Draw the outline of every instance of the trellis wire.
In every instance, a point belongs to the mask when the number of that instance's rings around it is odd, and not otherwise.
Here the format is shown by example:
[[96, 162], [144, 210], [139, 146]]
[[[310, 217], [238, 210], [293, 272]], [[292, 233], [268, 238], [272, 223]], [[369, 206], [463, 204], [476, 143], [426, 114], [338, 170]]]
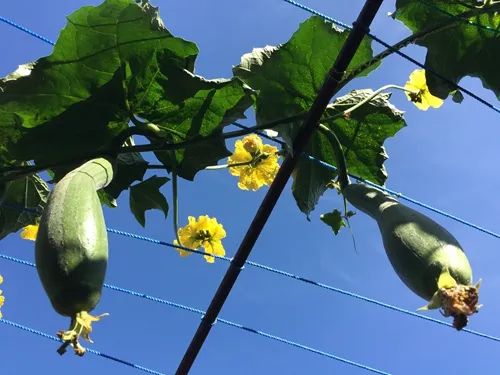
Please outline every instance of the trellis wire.
[[420, 0], [418, 1], [430, 8], [451, 18], [457, 19], [462, 21], [463, 23], [467, 23], [468, 25], [473, 26], [490, 31], [496, 34], [500, 34], [500, 30], [493, 28], [489, 26], [470, 21], [471, 20], [456, 15], [449, 12], [445, 10], [440, 8], [434, 4], [426, 0]]
[[[245, 264], [282, 276], [306, 283], [323, 289], [350, 297], [372, 304], [424, 320], [445, 326], [454, 327], [451, 323], [446, 322], [393, 305], [374, 299], [352, 292], [317, 281], [312, 280], [289, 272], [251, 261], [246, 261]], [[155, 239], [114, 229], [108, 228], [108, 232], [145, 241], [148, 242], [173, 248], [177, 248], [179, 246]], [[465, 328], [462, 331], [498, 342], [500, 342], [500, 338], [473, 330]], [[201, 255], [206, 255], [206, 253], [188, 248], [181, 248], [183, 250], [195, 253]], [[230, 263], [233, 259], [223, 256], [215, 256], [213, 257]], [[0, 257], [5, 257], [0, 254]]]
[[[401, 57], [424, 69], [430, 73], [456, 88], [498, 113], [500, 113], [500, 108], [496, 106], [469, 90], [452, 81], [446, 77], [406, 54], [396, 49], [372, 33], [367, 33], [367, 35], [377, 42]], [[330, 22], [348, 30], [352, 30], [352, 27], [312, 8], [293, 0], [281, 0], [287, 3], [310, 13], [311, 14], [316, 15]]]
[[[457, 216], [418, 200], [410, 197], [404, 194], [369, 181], [361, 177], [351, 174], [348, 175], [360, 182], [361, 182], [386, 192], [398, 198], [409, 202], [416, 205], [460, 223], [489, 235], [500, 240], [500, 234], [463, 219]], [[326, 168], [336, 171], [338, 169], [333, 165], [307, 154], [303, 154], [304, 157]], [[263, 137], [278, 143], [282, 145], [286, 145], [286, 143], [280, 140], [268, 136], [261, 132], [256, 132]], [[237, 122], [232, 125], [234, 125], [240, 128], [248, 129], [248, 127]]]
[[[86, 348], [86, 352], [117, 362], [136, 369], [149, 374], [156, 375], [166, 375], [166, 374], [159, 372], [137, 364], [132, 363], [96, 350], [88, 348]], [[15, 328], [20, 329], [33, 334], [61, 343], [62, 341], [56, 337], [35, 329], [26, 326], [6, 319], [1, 317], [0, 323], [2, 323]]]
[[[491, 103], [469, 90], [452, 81], [451, 80], [408, 55], [396, 49], [372, 33], [367, 33], [367, 35], [377, 42], [395, 53], [401, 57], [424, 69], [439, 78], [468, 95], [498, 113], [500, 113], [500, 108]], [[349, 30], [353, 30], [351, 26], [344, 23], [312, 8], [293, 0], [282, 0], [282, 1], [318, 16], [336, 25]], [[0, 21], [1, 21], [51, 45], [55, 45], [54, 42], [31, 30], [15, 22], [4, 17], [0, 16]], [[439, 10], [463, 21], [469, 21], [451, 14], [443, 10]], [[469, 24], [479, 26], [485, 26], [469, 22]], [[427, 2], [423, 1], [421, 2], [425, 4]]]
[[[500, 234], [494, 232], [453, 215], [407, 196], [403, 194], [373, 183], [360, 177], [353, 175], [349, 175], [361, 182], [363, 182], [373, 186], [414, 204], [444, 216], [485, 233], [494, 237], [500, 239]], [[292, 0], [282, 0], [301, 9], [308, 11], [309, 13], [317, 15], [329, 21], [347, 29], [351, 29], [351, 26], [334, 19], [318, 11]], [[55, 45], [55, 43], [31, 30], [24, 27], [12, 21], [0, 16], [0, 20], [22, 31], [51, 45]], [[308, 155], [308, 158], [329, 168], [335, 169], [335, 166]], [[285, 146], [285, 142], [273, 138], [261, 133], [259, 134], [280, 144]], [[243, 128], [249, 128], [235, 121], [233, 125]], [[488, 103], [488, 105], [500, 113], [500, 110]], [[372, 34], [367, 34], [380, 43], [382, 41], [377, 40]], [[412, 59], [412, 58], [402, 53], [402, 57]], [[416, 63], [420, 66], [427, 69], [428, 68], [417, 62]], [[459, 89], [465, 92], [465, 89], [457, 85]], [[382, 42], [385, 47], [391, 48], [389, 47], [391, 46]], [[394, 52], [400, 54], [399, 50]], [[438, 73], [430, 71], [434, 74]]]
[[[453, 84], [456, 86], [466, 93], [471, 96], [490, 107], [498, 112], [500, 112], [500, 110], [499, 110], [491, 104], [476, 96], [472, 93], [467, 90], [465, 90], [457, 85]], [[381, 43], [387, 47], [391, 47], [390, 46], [381, 41], [377, 38], [372, 35], [370, 35], [373, 39]], [[296, 3], [289, 0], [283, 0], [291, 4]], [[402, 54], [398, 51], [394, 51], [400, 55]], [[437, 75], [434, 71], [433, 73]], [[415, 61], [409, 60], [413, 62]], [[443, 79], [441, 75], [440, 78], [442, 78]], [[409, 58], [408, 55], [407, 58]]]
[[[374, 373], [384, 375], [390, 375], [389, 373], [333, 354], [275, 335], [249, 327], [219, 317], [215, 321], [236, 328], [276, 341], [310, 352], [326, 357], [333, 360], [359, 368]], [[195, 313], [203, 317], [206, 312], [202, 310], [156, 297], [129, 289], [105, 283], [104, 287], [108, 289], [148, 300], [171, 307], [190, 312]], [[31, 262], [0, 253], [0, 258], [6, 260], [34, 268], [37, 267]], [[152, 374], [164, 375], [145, 368], [113, 357], [108, 356], [96, 351], [92, 351], [96, 354], [107, 357], [116, 361], [135, 367]], [[61, 342], [58, 338], [26, 327], [28, 331], [33, 331], [38, 334], [56, 341]], [[92, 352], [91, 348], [86, 350]]]
[[[454, 327], [451, 323], [446, 322], [393, 305], [355, 293], [320, 282], [309, 279], [302, 276], [298, 275], [266, 265], [247, 260], [245, 264], [282, 276], [306, 283], [327, 290], [347, 296], [385, 308], [402, 313], [406, 315], [415, 317], [449, 327]], [[197, 250], [138, 234], [111, 228], [106, 228], [107, 232], [114, 234], [163, 246], [182, 250], [204, 256], [208, 253]], [[500, 338], [487, 334], [465, 328], [462, 331], [498, 342], [500, 342]], [[21, 264], [32, 265], [31, 263], [12, 257], [0, 253], [0, 258], [13, 261]], [[215, 255], [210, 255], [216, 258], [228, 262], [232, 261], [230, 257]], [[40, 210], [19, 207], [17, 209], [38, 212]], [[16, 208], [14, 205], [10, 208]]]

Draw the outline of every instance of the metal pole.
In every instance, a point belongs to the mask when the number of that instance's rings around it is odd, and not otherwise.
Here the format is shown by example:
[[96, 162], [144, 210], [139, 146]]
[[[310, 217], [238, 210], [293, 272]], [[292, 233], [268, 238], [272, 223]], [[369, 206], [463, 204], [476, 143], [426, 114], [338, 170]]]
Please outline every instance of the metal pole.
[[183, 375], [188, 374], [218, 315], [238, 277], [241, 270], [281, 194], [301, 154], [307, 145], [310, 138], [317, 127], [320, 119], [333, 95], [337, 92], [342, 77], [364, 37], [369, 31], [369, 27], [381, 5], [383, 0], [367, 0], [337, 58], [315, 100], [307, 116], [294, 141], [292, 154], [287, 156], [261, 204], [255, 216], [209, 306], [199, 326], [176, 371], [176, 375]]

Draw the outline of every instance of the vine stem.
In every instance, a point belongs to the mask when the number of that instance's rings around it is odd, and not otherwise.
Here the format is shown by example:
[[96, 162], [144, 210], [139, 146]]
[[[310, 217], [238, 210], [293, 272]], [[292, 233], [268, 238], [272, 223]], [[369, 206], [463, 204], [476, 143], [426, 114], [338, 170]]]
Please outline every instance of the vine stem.
[[253, 162], [253, 160], [249, 160], [251, 161], [237, 163], [229, 164], [222, 164], [218, 165], [208, 166], [203, 169], [207, 170], [219, 170], [228, 168], [233, 167], [249, 165]]
[[378, 63], [386, 57], [417, 41], [437, 32], [441, 32], [449, 28], [455, 27], [462, 22], [464, 18], [468, 18], [498, 10], [498, 3], [493, 3], [489, 6], [480, 8], [475, 8], [469, 11], [461, 13], [455, 16], [457, 18], [451, 18], [444, 22], [408, 36], [375, 56], [370, 60], [356, 68], [356, 69], [345, 75], [341, 83], [341, 87], [345, 86], [350, 81], [365, 70]]
[[176, 170], [172, 171], [172, 191], [173, 199], [172, 197], [173, 203], [173, 224], [175, 236], [179, 246], [183, 246], [178, 233], [179, 228], [178, 227], [178, 176]]
[[[217, 133], [212, 134], [206, 137], [197, 136], [189, 140], [173, 143], [158, 142], [151, 144], [145, 145], [125, 146], [118, 149], [112, 145], [111, 149], [90, 153], [63, 163], [49, 163], [36, 166], [16, 166], [0, 168], [0, 182], [6, 182], [34, 174], [49, 169], [67, 166], [74, 164], [81, 164], [88, 160], [112, 154], [122, 154], [161, 151], [171, 151], [188, 147], [200, 143], [207, 142], [213, 139], [219, 138], [226, 139], [234, 138], [250, 134], [263, 129], [272, 128], [279, 125], [303, 119], [308, 112], [302, 112], [295, 115], [240, 130], [228, 132], [223, 134]], [[143, 130], [135, 127], [124, 130], [124, 136], [118, 135], [119, 138], [124, 140], [134, 133], [139, 134]], [[119, 145], [119, 142], [114, 143]], [[137, 129], [133, 131], [130, 129]]]
[[[350, 183], [345, 156], [340, 142], [335, 132], [324, 124], [320, 124], [319, 129], [329, 140], [332, 146], [337, 164], [339, 175], [339, 181], [341, 189], [342, 190]], [[358, 103], [339, 113], [328, 117], [322, 121], [331, 120], [337, 118], [349, 116], [354, 111], [368, 103], [388, 89], [395, 89], [407, 92], [415, 92], [398, 85], [389, 84], [383, 86], [376, 90], [370, 95]], [[341, 102], [337, 103], [338, 106]]]

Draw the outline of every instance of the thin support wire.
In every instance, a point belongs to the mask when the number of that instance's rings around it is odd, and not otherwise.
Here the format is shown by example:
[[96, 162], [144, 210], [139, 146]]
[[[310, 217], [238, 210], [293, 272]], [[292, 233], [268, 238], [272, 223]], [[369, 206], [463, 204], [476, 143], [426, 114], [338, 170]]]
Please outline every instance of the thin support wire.
[[[402, 313], [406, 315], [415, 317], [445, 326], [454, 327], [451, 323], [446, 322], [393, 305], [386, 303], [358, 294], [316, 281], [259, 263], [247, 260], [244, 264], [269, 272], [322, 288], [326, 290], [347, 296], [385, 308]], [[107, 228], [107, 232], [118, 235], [142, 241], [175, 249], [180, 249], [190, 253], [205, 256], [205, 252], [177, 245], [149, 237], [112, 228]], [[500, 342], [500, 338], [466, 328], [461, 330], [468, 333], [495, 341]], [[35, 264], [5, 255], [0, 253], [0, 258], [12, 261], [18, 263], [34, 267]], [[216, 258], [228, 262], [232, 262], [232, 258], [216, 255], [212, 256]], [[144, 298], [154, 300], [155, 297], [149, 297], [140, 295]], [[392, 192], [396, 195], [398, 193]], [[27, 210], [34, 210], [28, 208]], [[378, 185], [373, 186], [378, 187]]]
[[[217, 318], [215, 322], [219, 322], [230, 327], [236, 328], [276, 341], [310, 352], [320, 355], [324, 357], [374, 373], [384, 375], [390, 375], [389, 373], [336, 355], [275, 335], [259, 330], [228, 320], [221, 318]], [[197, 314], [204, 317], [206, 312], [202, 310], [156, 297], [143, 293], [110, 284], [104, 284], [104, 287], [114, 291], [126, 294], [144, 299], [171, 307]], [[109, 356], [91, 349], [86, 350], [92, 353], [129, 365], [147, 372], [152, 370]], [[8, 260], [16, 263], [34, 268], [37, 267], [33, 263], [0, 253], [0, 259]], [[30, 328], [18, 325], [23, 329], [55, 341], [62, 342], [58, 338], [39, 331], [34, 330]], [[4, 321], [11, 325], [17, 326], [17, 324], [9, 321]], [[157, 372], [150, 372], [151, 374], [164, 375]]]
[[231, 292], [244, 265], [267, 222], [289, 179], [299, 160], [299, 156], [305, 149], [311, 136], [317, 128], [322, 115], [331, 99], [340, 90], [342, 77], [359, 47], [375, 16], [383, 0], [367, 0], [355, 21], [353, 31], [348, 35], [339, 52], [313, 102], [293, 142], [293, 154], [287, 156], [283, 162], [262, 201], [237, 250], [234, 257], [227, 270], [212, 299], [205, 315], [201, 321], [175, 373], [177, 375], [185, 375], [189, 372], [211, 330], [212, 326]]
[[[500, 239], [500, 235], [492, 231], [467, 221], [444, 211], [438, 209], [400, 193], [396, 192], [353, 175], [351, 177], [394, 195], [402, 199], [444, 216], [487, 234]], [[350, 30], [352, 27], [340, 21], [334, 19], [318, 11], [292, 0], [281, 0], [308, 12], [319, 16], [337, 25]], [[12, 21], [0, 16], [0, 20], [47, 43], [54, 45], [54, 42], [16, 23]], [[422, 68], [427, 69], [424, 65], [399, 51], [393, 51], [415, 63]], [[308, 158], [329, 168], [335, 168], [334, 166], [309, 155]], [[479, 101], [500, 113], [500, 109], [496, 108], [490, 103], [484, 101], [483, 99], [479, 98]], [[263, 133], [258, 134], [272, 140], [282, 145], [286, 143], [268, 136]], [[248, 128], [241, 124], [235, 121], [234, 125], [241, 128]], [[374, 36], [368, 33], [375, 41], [381, 42]], [[457, 85], [459, 89], [467, 93], [467, 90]], [[388, 48], [392, 47], [382, 41], [382, 44]], [[431, 73], [438, 74], [430, 70]]]
[[0, 21], [5, 23], [38, 39], [53, 46], [56, 44], [54, 42], [35, 32], [19, 24], [2, 16], [0, 16]]
[[[361, 177], [351, 174], [348, 175], [360, 182], [361, 182], [376, 188], [392, 195], [398, 198], [406, 201], [453, 220], [491, 236], [500, 240], [500, 234], [463, 219], [457, 216], [410, 197], [404, 194], [369, 181]], [[338, 169], [333, 165], [307, 154], [303, 154], [303, 157], [308, 159], [328, 169], [335, 171]], [[270, 137], [263, 133], [259, 132], [256, 133], [285, 147], [286, 143], [280, 140]], [[236, 122], [232, 124], [243, 129], [247, 128], [249, 127]]]
[[[368, 36], [394, 53], [420, 67], [466, 94], [491, 109], [500, 114], [500, 108], [496, 106], [469, 90], [459, 85], [451, 80], [408, 55], [400, 51], [371, 33], [367, 33]], [[352, 27], [312, 8], [302, 4], [294, 0], [281, 0], [289, 4], [306, 11], [311, 14], [316, 15], [336, 25], [348, 30], [352, 30]]]
[[428, 1], [424, 0], [419, 0], [420, 2], [429, 8], [435, 10], [435, 11], [443, 14], [451, 18], [457, 19], [471, 26], [472, 26], [490, 31], [494, 33], [495, 34], [499, 34], [500, 30], [492, 27], [471, 21], [468, 19], [451, 13], [445, 10], [440, 8], [434, 4]]
[[[367, 32], [367, 35], [377, 42], [401, 57], [424, 69], [439, 78], [478, 101], [484, 105], [498, 113], [500, 113], [500, 108], [496, 106], [469, 90], [452, 81], [446, 77], [406, 54], [394, 48], [384, 41], [373, 34]], [[352, 30], [352, 26], [348, 25], [314, 9], [298, 2], [294, 0], [282, 0], [289, 4], [306, 11], [311, 14], [319, 16], [328, 21], [336, 25], [345, 29]], [[51, 45], [55, 45], [54, 42], [42, 36], [37, 33], [10, 20], [0, 16], [0, 21], [12, 26], [22, 31]], [[455, 16], [455, 18], [462, 19], [462, 18]]]
[[[130, 362], [107, 354], [90, 348], [86, 348], [86, 352], [117, 362], [136, 369], [149, 374], [156, 375], [167, 375], [140, 365], [136, 364]], [[26, 326], [3, 318], [0, 319], [0, 323], [37, 335], [47, 339], [61, 343], [62, 341], [56, 337], [35, 329]]]

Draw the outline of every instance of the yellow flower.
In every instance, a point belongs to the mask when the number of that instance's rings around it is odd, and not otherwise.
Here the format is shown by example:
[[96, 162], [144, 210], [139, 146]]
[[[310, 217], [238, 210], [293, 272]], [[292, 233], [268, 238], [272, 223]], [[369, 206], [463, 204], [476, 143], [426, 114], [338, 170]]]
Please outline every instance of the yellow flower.
[[[212, 255], [221, 256], [225, 256], [225, 251], [221, 241], [227, 235], [222, 225], [217, 222], [216, 218], [210, 218], [206, 215], [202, 216], [199, 216], [197, 221], [193, 216], [188, 216], [188, 224], [184, 227], [178, 229], [178, 236], [180, 241], [180, 245], [186, 247], [193, 249], [204, 248], [206, 254], [211, 254], [204, 256], [207, 262], [213, 263], [215, 259]], [[181, 256], [186, 256], [192, 254], [188, 251], [178, 249]], [[179, 245], [178, 241], [174, 241], [174, 245]]]
[[57, 335], [64, 343], [58, 350], [59, 354], [64, 354], [67, 344], [72, 344], [75, 354], [82, 356], [85, 354], [86, 350], [79, 342], [79, 338], [81, 337], [91, 343], [93, 343], [89, 336], [92, 331], [92, 323], [95, 322], [100, 321], [101, 318], [110, 315], [106, 313], [96, 316], [91, 315], [86, 311], [81, 311], [72, 317], [70, 330], [64, 331], [59, 331]]
[[235, 176], [239, 176], [238, 187], [243, 190], [251, 190], [255, 191], [264, 185], [270, 185], [274, 179], [279, 169], [277, 148], [271, 145], [263, 144], [259, 136], [253, 134], [245, 137], [241, 140], [236, 141], [234, 154], [228, 158], [228, 165], [234, 164], [247, 163], [247, 164], [231, 167], [229, 169], [230, 173]]
[[409, 78], [409, 80], [405, 85], [405, 89], [412, 92], [405, 92], [407, 97], [411, 101], [421, 110], [427, 110], [429, 107], [438, 108], [443, 104], [443, 100], [431, 94], [426, 83], [425, 70], [421, 69], [417, 69], [412, 72]]
[[35, 241], [37, 236], [39, 225], [37, 224], [33, 225], [31, 225], [25, 226], [20, 234], [20, 237], [23, 239], [28, 240]]
[[[5, 298], [2, 294], [2, 290], [0, 290], [0, 309], [3, 305], [5, 300]], [[0, 284], [4, 283], [3, 282], [3, 278], [1, 274], [0, 276]], [[0, 320], [3, 316], [1, 310], [0, 312]]]

